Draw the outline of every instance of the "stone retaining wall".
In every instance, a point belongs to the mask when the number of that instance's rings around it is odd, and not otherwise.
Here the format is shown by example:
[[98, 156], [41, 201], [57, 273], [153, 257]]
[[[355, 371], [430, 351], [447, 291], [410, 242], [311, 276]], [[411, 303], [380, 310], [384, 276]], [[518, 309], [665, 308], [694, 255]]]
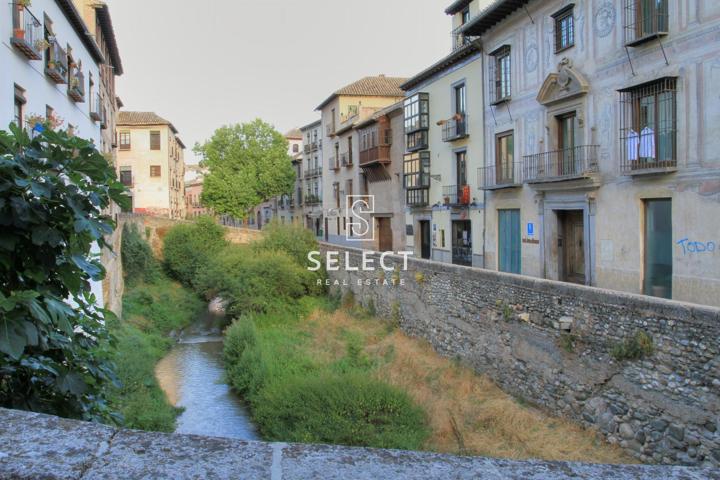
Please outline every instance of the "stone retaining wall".
[[0, 409], [0, 479], [89, 480], [137, 479], [272, 480], [376, 480], [380, 479], [407, 480], [483, 479], [494, 480], [647, 480], [651, 479], [674, 480], [720, 479], [720, 471], [685, 467], [622, 465], [616, 466], [558, 462], [524, 461], [461, 457], [428, 453], [341, 447], [337, 446], [250, 442], [230, 439], [124, 430], [40, 414]]
[[[477, 371], [487, 374], [505, 390], [553, 413], [599, 429], [611, 443], [618, 443], [644, 462], [696, 465], [720, 465], [720, 309], [467, 267], [410, 259], [407, 271], [387, 272], [329, 272], [330, 278], [340, 284], [331, 288], [353, 291], [357, 300], [398, 322], [405, 332], [428, 340], [439, 353], [462, 360]], [[610, 354], [614, 346], [636, 335], [641, 330], [653, 341], [653, 353], [639, 360], [617, 360]], [[324, 243], [322, 250], [340, 251], [340, 263], [344, 266], [346, 253], [353, 267], [360, 264], [362, 251]], [[385, 263], [401, 270], [403, 257], [388, 257]], [[396, 280], [398, 285], [382, 285]]]

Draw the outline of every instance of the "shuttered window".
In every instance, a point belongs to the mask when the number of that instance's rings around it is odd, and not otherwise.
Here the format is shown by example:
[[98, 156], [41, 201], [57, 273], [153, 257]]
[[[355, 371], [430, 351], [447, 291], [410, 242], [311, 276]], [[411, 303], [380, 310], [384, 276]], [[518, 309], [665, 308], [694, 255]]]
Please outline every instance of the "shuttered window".
[[160, 136], [160, 132], [158, 131], [151, 131], [150, 134], [150, 149], [153, 150], [160, 150], [161, 142]]
[[153, 177], [160, 177], [161, 175], [161, 166], [159, 165], [151, 165], [150, 168], [150, 176]]

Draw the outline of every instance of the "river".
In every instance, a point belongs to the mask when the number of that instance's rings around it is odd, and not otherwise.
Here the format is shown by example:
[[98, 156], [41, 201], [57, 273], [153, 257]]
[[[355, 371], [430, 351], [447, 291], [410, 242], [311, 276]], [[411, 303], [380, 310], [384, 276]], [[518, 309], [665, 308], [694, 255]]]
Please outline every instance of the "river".
[[181, 333], [179, 341], [168, 354], [157, 365], [155, 371], [158, 382], [172, 404], [185, 409], [177, 420], [176, 433], [183, 433], [251, 440], [260, 440], [244, 403], [230, 388], [224, 381], [224, 369], [222, 363], [222, 343], [221, 328], [224, 321], [222, 317], [206, 313]]

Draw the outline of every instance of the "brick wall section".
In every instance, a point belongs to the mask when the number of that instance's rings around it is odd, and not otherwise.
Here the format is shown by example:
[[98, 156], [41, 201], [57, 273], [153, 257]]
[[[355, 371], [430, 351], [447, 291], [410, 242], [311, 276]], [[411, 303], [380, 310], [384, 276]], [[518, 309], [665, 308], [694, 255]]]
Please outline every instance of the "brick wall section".
[[[720, 309], [467, 267], [410, 259], [407, 270], [397, 273], [329, 271], [330, 279], [339, 283], [330, 289], [353, 290], [357, 300], [368, 306], [371, 302], [380, 314], [396, 320], [405, 332], [428, 340], [439, 353], [459, 359], [495, 380], [503, 389], [551, 412], [599, 429], [611, 443], [618, 443], [645, 462], [720, 465]], [[634, 335], [639, 329], [647, 332], [654, 342], [654, 353], [646, 359], [616, 362], [609, 353], [614, 345]], [[340, 264], [344, 266], [346, 253], [353, 267], [360, 264], [361, 254], [359, 250], [323, 244], [321, 248], [341, 252]], [[388, 257], [386, 264], [402, 268], [402, 257]], [[405, 285], [383, 286], [394, 278]], [[566, 348], [568, 339], [574, 339], [572, 348]], [[571, 325], [569, 334], [560, 328]]]

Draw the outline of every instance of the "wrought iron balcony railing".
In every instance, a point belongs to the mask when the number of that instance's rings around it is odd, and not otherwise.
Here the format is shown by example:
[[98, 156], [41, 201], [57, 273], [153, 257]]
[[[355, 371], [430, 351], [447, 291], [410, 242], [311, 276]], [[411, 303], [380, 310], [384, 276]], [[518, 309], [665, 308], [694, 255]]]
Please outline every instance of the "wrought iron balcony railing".
[[305, 173], [305, 179], [310, 178], [323, 175], [322, 174], [322, 168], [320, 167], [314, 167], [316, 168], [311, 168], [306, 170]]
[[448, 142], [458, 140], [468, 136], [467, 115], [465, 114], [459, 114], [445, 121], [442, 130], [442, 138], [444, 142]]
[[668, 8], [669, 0], [654, 0], [650, 1], [630, 0], [623, 0], [625, 13], [624, 16], [625, 21], [624, 32], [625, 45], [632, 47], [664, 35], [668, 34], [669, 24], [669, 13]]
[[307, 194], [305, 197], [305, 204], [309, 206], [317, 205], [322, 203], [322, 199], [317, 195], [311, 194]]
[[331, 170], [338, 170], [340, 167], [339, 158], [334, 156], [328, 159], [328, 165]]
[[523, 157], [523, 174], [525, 181], [532, 183], [582, 178], [598, 172], [598, 145], [585, 145], [566, 149], [530, 155]]
[[468, 35], [461, 33], [461, 31], [464, 25], [462, 25], [451, 32], [453, 51], [458, 50], [470, 44], [477, 39], [477, 37]]
[[45, 67], [45, 74], [58, 84], [63, 84], [67, 83], [68, 69], [68, 59], [66, 51], [59, 46], [59, 41], [54, 41], [47, 50], [47, 55]]
[[351, 167], [353, 164], [352, 154], [349, 152], [345, 152], [340, 154], [340, 164], [344, 167]]
[[478, 185], [481, 190], [489, 190], [507, 188], [520, 186], [523, 182], [523, 164], [520, 162], [509, 162], [500, 164], [478, 168]]
[[469, 205], [471, 200], [471, 190], [469, 185], [452, 185], [443, 187], [443, 200], [446, 205]]
[[43, 50], [48, 46], [43, 36], [43, 31], [41, 22], [32, 14], [28, 8], [16, 3], [12, 4], [13, 11], [12, 16], [13, 30], [13, 34], [10, 40], [12, 45], [25, 55], [29, 60], [41, 60]]

